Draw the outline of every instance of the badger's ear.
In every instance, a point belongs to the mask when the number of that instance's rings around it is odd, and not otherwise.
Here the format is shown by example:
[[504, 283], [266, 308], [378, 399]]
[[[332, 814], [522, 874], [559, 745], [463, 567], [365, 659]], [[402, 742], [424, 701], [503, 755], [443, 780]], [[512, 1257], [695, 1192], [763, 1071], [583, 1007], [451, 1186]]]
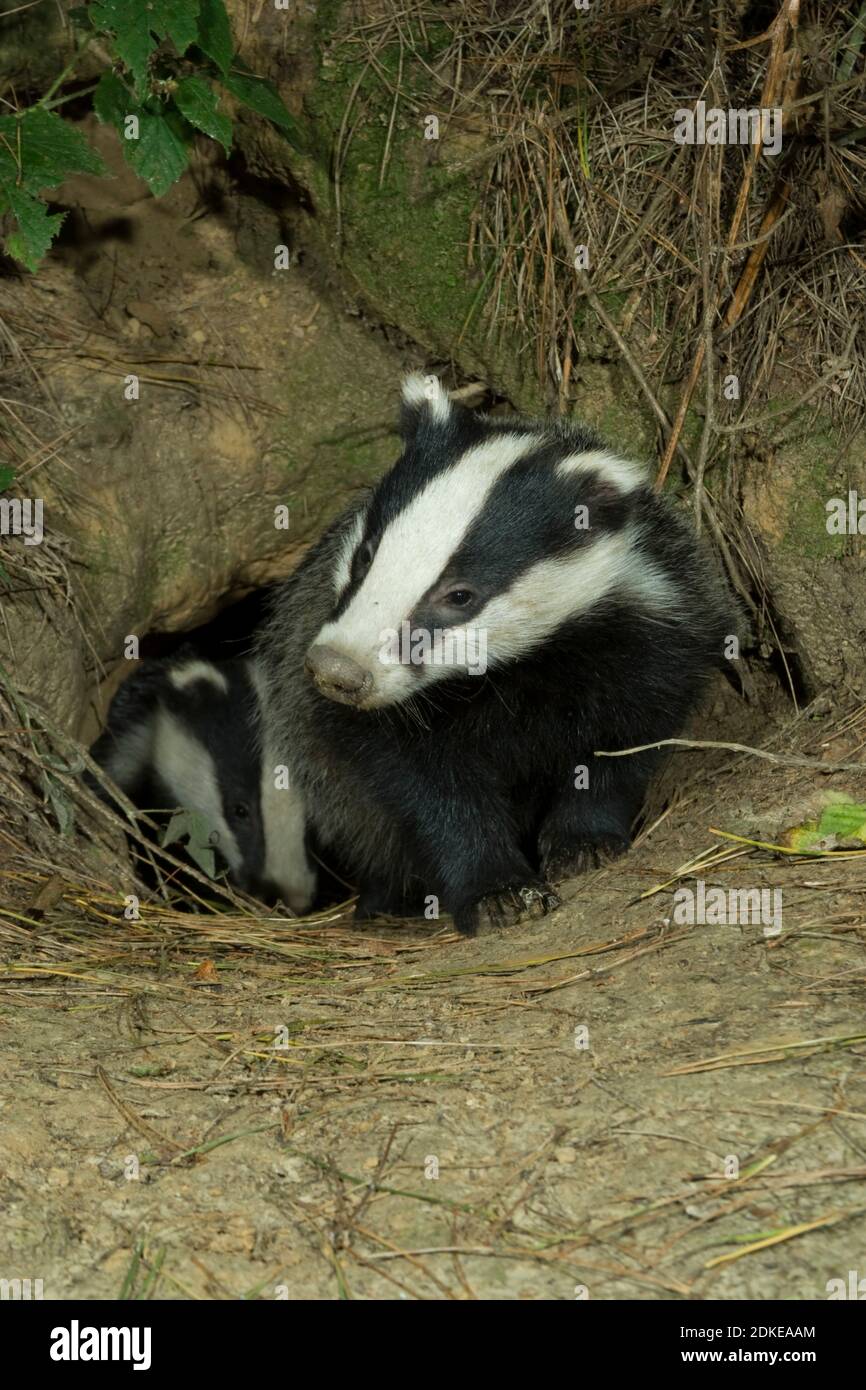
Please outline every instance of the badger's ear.
[[405, 442], [410, 443], [419, 429], [425, 425], [440, 427], [446, 425], [451, 418], [454, 409], [447, 393], [436, 376], [432, 374], [412, 373], [403, 379], [400, 419], [400, 432]]

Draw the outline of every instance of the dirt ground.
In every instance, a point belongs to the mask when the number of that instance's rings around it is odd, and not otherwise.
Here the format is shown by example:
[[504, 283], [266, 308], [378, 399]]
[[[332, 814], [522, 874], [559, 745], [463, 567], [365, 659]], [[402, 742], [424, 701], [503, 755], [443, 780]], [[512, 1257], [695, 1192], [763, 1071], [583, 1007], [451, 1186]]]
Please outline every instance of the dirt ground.
[[[432, 923], [353, 928], [346, 915], [318, 923], [145, 912], [140, 923], [119, 923], [90, 904], [84, 936], [81, 906], [69, 894], [47, 923], [23, 930], [0, 968], [0, 1203], [0, 1272], [44, 1280], [45, 1297], [551, 1299], [822, 1299], [829, 1281], [864, 1269], [866, 1146], [864, 872], [862, 859], [787, 858], [727, 842], [728, 859], [683, 877], [682, 883], [782, 889], [782, 931], [768, 938], [761, 924], [683, 926], [672, 919], [674, 876], [701, 851], [727, 847], [710, 829], [778, 833], [834, 788], [857, 792], [857, 777], [796, 772], [725, 754], [714, 772], [698, 753], [679, 755], [676, 804], [626, 858], [563, 889], [564, 905], [547, 919], [464, 940]], [[866, 735], [866, 710], [859, 708], [841, 727], [831, 714], [796, 722], [797, 746], [821, 758], [847, 759]]]
[[[436, 922], [353, 926], [347, 911], [300, 924], [285, 917], [182, 914], [144, 905], [140, 922], [118, 921], [116, 883], [100, 892], [69, 887], [39, 916], [27, 906], [46, 876], [18, 877], [14, 906], [0, 883], [0, 1277], [42, 1279], [45, 1298], [141, 1298], [824, 1299], [828, 1280], [866, 1274], [865, 856], [788, 857], [723, 839], [710, 829], [776, 842], [835, 789], [866, 801], [864, 777], [772, 766], [751, 757], [680, 753], [667, 783], [677, 794], [624, 860], [562, 888], [564, 903], [550, 918], [463, 940]], [[278, 310], [239, 289], [230, 299], [194, 260], [136, 284], [138, 311], [104, 306], [129, 290], [124, 248], [106, 233], [100, 251], [71, 241], [51, 274], [76, 276], [118, 334], [158, 334], [160, 315], [199, 272], [204, 318], [220, 341], [220, 297], [253, 328]], [[782, 932], [767, 937], [762, 924], [684, 925], [673, 914], [677, 875], [682, 883], [782, 890]], [[831, 710], [826, 703], [789, 723], [774, 745], [824, 759], [861, 762], [866, 707]], [[753, 727], [725, 690], [696, 733], [718, 738], [720, 727], [767, 747], [767, 724]], [[186, 203], [182, 187], [175, 215], [205, 239], [218, 233]], [[271, 243], [241, 220], [233, 234], [238, 247]], [[298, 321], [310, 322], [309, 286], [299, 286]], [[151, 228], [163, 251], [174, 232]], [[332, 309], [314, 320], [330, 333]]]

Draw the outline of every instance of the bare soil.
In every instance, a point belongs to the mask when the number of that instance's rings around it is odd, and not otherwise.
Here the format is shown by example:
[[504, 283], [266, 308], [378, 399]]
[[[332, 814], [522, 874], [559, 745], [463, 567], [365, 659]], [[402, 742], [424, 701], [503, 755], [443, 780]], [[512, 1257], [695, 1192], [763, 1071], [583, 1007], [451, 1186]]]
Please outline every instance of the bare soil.
[[[308, 1298], [822, 1299], [829, 1280], [863, 1269], [866, 1222], [863, 858], [803, 860], [743, 847], [740, 856], [682, 878], [682, 883], [782, 889], [782, 932], [768, 937], [761, 924], [680, 926], [672, 917], [673, 885], [643, 898], [702, 850], [725, 845], [709, 828], [777, 834], [835, 787], [857, 792], [857, 778], [790, 771], [724, 755], [712, 772], [703, 753], [678, 755], [675, 804], [626, 858], [563, 888], [564, 905], [546, 919], [466, 940], [435, 923], [353, 927], [346, 913], [306, 925], [273, 918], [168, 917], [150, 908], [139, 923], [122, 923], [70, 894], [4, 958], [0, 979], [0, 1202], [0, 1271], [44, 1280], [45, 1297]], [[847, 758], [866, 732], [862, 708], [839, 739], [829, 717], [797, 725], [821, 757]]]

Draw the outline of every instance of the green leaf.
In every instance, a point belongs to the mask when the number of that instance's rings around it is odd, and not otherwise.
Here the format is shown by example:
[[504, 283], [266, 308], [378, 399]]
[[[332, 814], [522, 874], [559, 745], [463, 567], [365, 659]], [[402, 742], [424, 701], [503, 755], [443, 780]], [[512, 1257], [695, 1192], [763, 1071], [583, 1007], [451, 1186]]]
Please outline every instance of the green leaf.
[[5, 465], [0, 465], [0, 491], [4, 491], [14, 481], [15, 475], [15, 469]]
[[184, 809], [173, 815], [161, 838], [163, 848], [187, 838], [187, 852], [202, 871], [211, 878], [215, 877], [216, 869], [215, 852], [211, 844], [212, 827], [206, 817], [200, 812]]
[[43, 771], [42, 776], [43, 793], [50, 802], [57, 821], [60, 834], [64, 836], [68, 835], [74, 827], [74, 812], [72, 804], [62, 783], [47, 773]]
[[200, 77], [193, 76], [179, 81], [175, 94], [176, 104], [188, 121], [195, 127], [222, 144], [227, 154], [231, 151], [232, 123], [229, 117], [217, 110], [219, 95], [208, 81]]
[[158, 115], [143, 108], [140, 113], [140, 137], [138, 141], [123, 139], [124, 154], [131, 166], [148, 184], [155, 197], [163, 196], [187, 168], [191, 129], [171, 106]]
[[[162, 196], [184, 172], [188, 163], [188, 147], [192, 137], [191, 127], [175, 107], [152, 98], [140, 105], [126, 88], [121, 80], [112, 74], [104, 74], [100, 80], [94, 96], [94, 107], [100, 120], [115, 127], [120, 135], [124, 158], [140, 177], [146, 181], [155, 196]], [[130, 138], [126, 121], [131, 116], [137, 117], [139, 128], [138, 138]]]
[[123, 135], [125, 118], [131, 114], [139, 114], [140, 108], [121, 79], [114, 72], [106, 71], [100, 78], [94, 93], [93, 101], [95, 113], [101, 122], [112, 125]]
[[823, 810], [818, 829], [821, 835], [833, 834], [844, 839], [855, 838], [866, 841], [866, 805], [853, 802], [848, 797], [837, 796]]
[[9, 115], [0, 116], [0, 204], [14, 215], [18, 226], [5, 241], [8, 252], [30, 270], [35, 271], [61, 225], [64, 214], [51, 214], [36, 195], [59, 184], [71, 173], [82, 172], [105, 173], [105, 167], [100, 157], [88, 144], [80, 132], [58, 115], [38, 107], [28, 108], [21, 116]]
[[106, 173], [105, 167], [99, 155], [91, 148], [78, 130], [54, 112], [32, 107], [19, 116], [0, 116], [0, 179], [34, 192], [57, 186], [70, 174], [79, 172]]
[[180, 55], [198, 39], [198, 19], [200, 0], [98, 0], [89, 7], [95, 28], [110, 31], [115, 37], [115, 48], [118, 55], [133, 74], [137, 91], [141, 93], [145, 90], [148, 72], [148, 60], [160, 41], [170, 39]]
[[245, 73], [231, 72], [221, 79], [227, 90], [243, 104], [253, 111], [271, 121], [281, 129], [291, 144], [299, 151], [303, 149], [303, 142], [299, 127], [295, 119], [287, 109], [271, 84], [265, 80]]
[[233, 56], [233, 44], [230, 24], [223, 0], [201, 0], [201, 6], [198, 22], [198, 45], [205, 54], [212, 59], [223, 74], [227, 72]]
[[[0, 181], [0, 204], [5, 204], [15, 217], [18, 228], [6, 237], [5, 244], [8, 253], [34, 274], [42, 259], [49, 249], [65, 217], [65, 213], [50, 214], [44, 202], [23, 188]], [[3, 474], [0, 470], [0, 490], [9, 484], [2, 481]]]

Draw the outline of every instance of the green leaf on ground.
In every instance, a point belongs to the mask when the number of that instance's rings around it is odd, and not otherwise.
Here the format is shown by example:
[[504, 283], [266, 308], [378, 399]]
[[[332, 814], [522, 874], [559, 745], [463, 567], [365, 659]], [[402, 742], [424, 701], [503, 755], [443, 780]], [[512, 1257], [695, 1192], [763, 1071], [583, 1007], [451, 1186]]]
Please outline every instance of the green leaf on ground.
[[180, 81], [175, 92], [175, 101], [181, 112], [194, 127], [222, 144], [227, 154], [231, 151], [232, 123], [229, 117], [218, 110], [219, 95], [207, 80], [193, 75]]
[[866, 804], [857, 803], [844, 793], [831, 793], [823, 809], [819, 820], [810, 820], [789, 829], [783, 838], [783, 843], [799, 852], [817, 848], [830, 850], [851, 841], [856, 841], [866, 845]]
[[820, 836], [834, 834], [841, 839], [855, 838], [866, 842], [866, 805], [855, 802], [841, 794], [834, 794], [822, 812], [818, 828]]

